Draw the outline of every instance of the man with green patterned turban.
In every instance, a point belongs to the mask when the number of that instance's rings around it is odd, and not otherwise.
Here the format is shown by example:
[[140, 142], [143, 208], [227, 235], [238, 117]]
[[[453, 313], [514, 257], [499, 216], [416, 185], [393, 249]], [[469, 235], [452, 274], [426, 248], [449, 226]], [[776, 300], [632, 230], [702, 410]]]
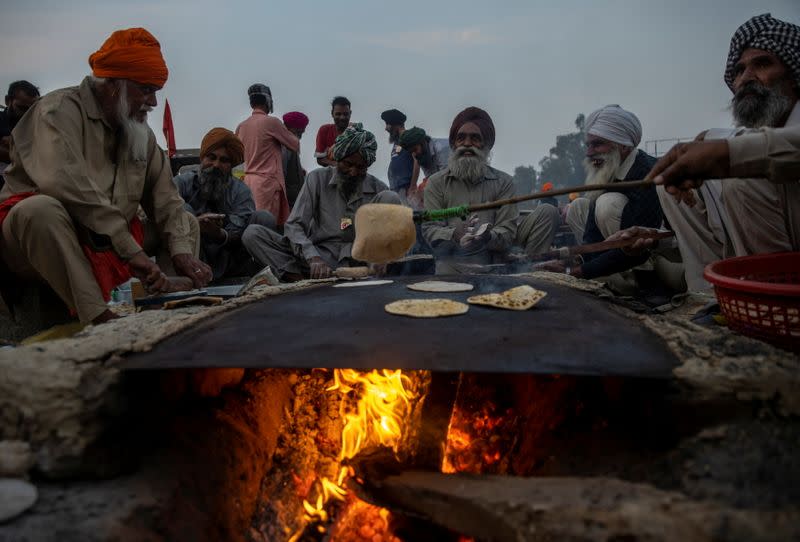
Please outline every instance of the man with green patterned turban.
[[366, 172], [376, 159], [377, 145], [374, 135], [359, 124], [354, 124], [336, 138], [332, 154], [337, 166], [320, 168], [309, 173], [284, 228], [284, 236], [264, 227], [254, 226], [247, 229], [241, 240], [255, 260], [264, 266], [269, 265], [277, 276], [286, 282], [305, 278], [328, 278], [336, 268], [363, 265], [351, 257], [352, 244], [355, 236], [354, 217], [358, 208], [367, 203], [382, 203], [401, 204], [400, 198], [382, 182]]

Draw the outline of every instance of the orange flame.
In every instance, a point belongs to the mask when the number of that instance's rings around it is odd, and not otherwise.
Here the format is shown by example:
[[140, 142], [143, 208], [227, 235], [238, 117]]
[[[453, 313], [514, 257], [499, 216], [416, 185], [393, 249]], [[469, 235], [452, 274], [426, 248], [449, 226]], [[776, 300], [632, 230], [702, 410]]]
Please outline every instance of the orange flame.
[[[341, 439], [341, 449], [338, 457], [339, 461], [354, 458], [364, 447], [381, 445], [388, 447], [398, 452], [406, 422], [411, 410], [411, 402], [416, 395], [412, 388], [410, 379], [399, 370], [375, 370], [365, 373], [350, 369], [334, 369], [334, 384], [325, 391], [337, 391], [344, 396], [354, 392], [359, 396], [354, 410], [348, 412], [347, 401], [342, 400], [339, 412], [344, 421]], [[335, 482], [326, 477], [320, 477], [321, 490], [313, 504], [308, 500], [302, 501], [305, 512], [304, 521], [309, 522], [316, 520], [323, 523], [329, 519], [325, 507], [331, 499], [344, 501], [348, 491], [343, 487], [349, 473], [348, 467], [342, 467]], [[296, 541], [301, 534], [302, 529], [291, 538], [290, 542]]]

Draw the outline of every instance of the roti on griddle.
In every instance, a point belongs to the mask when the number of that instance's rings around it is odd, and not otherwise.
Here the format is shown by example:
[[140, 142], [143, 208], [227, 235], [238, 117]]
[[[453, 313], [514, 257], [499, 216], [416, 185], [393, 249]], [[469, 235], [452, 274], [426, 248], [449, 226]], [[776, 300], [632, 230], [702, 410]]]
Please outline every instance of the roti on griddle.
[[420, 318], [430, 318], [459, 315], [467, 313], [469, 306], [465, 304], [447, 299], [436, 298], [434, 299], [407, 299], [395, 301], [385, 305], [385, 310], [392, 314]]
[[375, 286], [389, 284], [393, 283], [393, 280], [364, 280], [360, 281], [356, 281], [336, 284], [333, 288], [345, 288], [360, 287]]
[[464, 283], [441, 281], [423, 281], [416, 283], [407, 285], [407, 288], [411, 290], [427, 292], [464, 292], [473, 290], [474, 286], [468, 283]]
[[523, 285], [505, 291], [500, 293], [494, 293], [472, 296], [467, 299], [468, 303], [490, 306], [504, 309], [521, 311], [530, 309], [546, 296], [546, 292], [538, 290], [528, 285]]

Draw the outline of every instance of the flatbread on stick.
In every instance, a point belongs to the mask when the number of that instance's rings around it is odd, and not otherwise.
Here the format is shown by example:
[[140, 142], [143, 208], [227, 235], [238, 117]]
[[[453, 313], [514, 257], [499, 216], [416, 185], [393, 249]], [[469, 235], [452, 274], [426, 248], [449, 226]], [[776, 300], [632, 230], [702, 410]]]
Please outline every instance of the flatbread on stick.
[[505, 291], [500, 293], [494, 293], [472, 296], [467, 299], [468, 303], [495, 307], [505, 309], [523, 311], [531, 308], [548, 294], [527, 285], [523, 285]]
[[435, 298], [437, 299], [409, 299], [399, 300], [385, 305], [385, 311], [391, 314], [420, 318], [430, 318], [459, 315], [467, 313], [469, 309], [469, 305], [447, 299]]
[[464, 283], [441, 281], [424, 281], [407, 285], [408, 289], [417, 291], [442, 293], [443, 292], [464, 292], [473, 290], [474, 286], [468, 283]]

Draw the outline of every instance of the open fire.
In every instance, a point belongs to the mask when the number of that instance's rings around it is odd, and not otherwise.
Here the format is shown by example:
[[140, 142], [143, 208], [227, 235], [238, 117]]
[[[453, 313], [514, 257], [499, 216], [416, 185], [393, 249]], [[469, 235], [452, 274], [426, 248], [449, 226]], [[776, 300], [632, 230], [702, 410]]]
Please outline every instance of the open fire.
[[[335, 477], [320, 476], [315, 484], [317, 488], [315, 497], [303, 500], [304, 525], [290, 538], [290, 542], [298, 542], [309, 529], [313, 524], [319, 533], [325, 533], [330, 518], [329, 506], [333, 500], [345, 503], [346, 510], [342, 515], [341, 524], [359, 524], [358, 532], [361, 537], [375, 542], [385, 540], [393, 542], [400, 540], [388, 534], [389, 512], [369, 505], [348, 494], [344, 486], [347, 480], [354, 472], [345, 464], [367, 448], [381, 446], [392, 450], [399, 455], [402, 440], [407, 429], [414, 402], [420, 399], [418, 387], [412, 378], [399, 370], [389, 370], [362, 372], [350, 369], [334, 369], [334, 383], [326, 391], [341, 394], [339, 416], [344, 421], [341, 433], [340, 449], [337, 460], [338, 468]], [[364, 521], [370, 515], [372, 521]]]

